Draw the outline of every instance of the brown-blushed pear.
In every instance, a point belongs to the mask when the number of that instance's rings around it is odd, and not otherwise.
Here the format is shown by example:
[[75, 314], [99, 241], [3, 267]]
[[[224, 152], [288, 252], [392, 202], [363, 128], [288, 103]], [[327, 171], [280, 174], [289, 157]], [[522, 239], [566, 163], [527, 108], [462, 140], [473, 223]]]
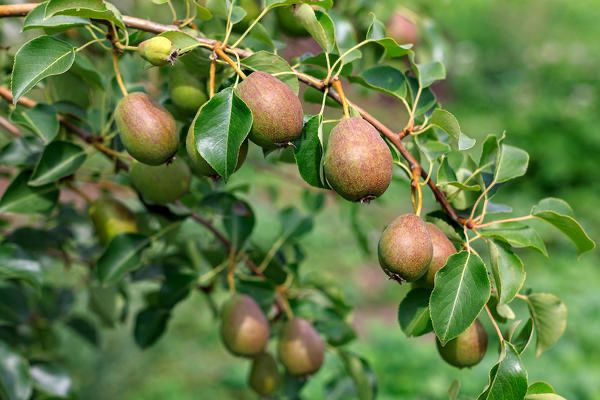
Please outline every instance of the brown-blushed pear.
[[323, 340], [310, 322], [303, 318], [296, 317], [286, 322], [281, 331], [278, 343], [278, 355], [279, 359], [291, 375], [302, 376], [311, 374], [319, 370], [324, 360], [325, 345]]
[[467, 329], [455, 338], [447, 342], [444, 347], [437, 339], [437, 347], [441, 356], [445, 361], [454, 366], [460, 368], [471, 367], [479, 363], [484, 357], [487, 349], [488, 341], [488, 337], [487, 333], [479, 320], [475, 320]]
[[433, 288], [434, 284], [435, 274], [443, 267], [450, 256], [456, 253], [456, 249], [452, 242], [448, 238], [438, 227], [431, 223], [427, 223], [426, 226], [431, 238], [433, 249], [433, 255], [432, 260], [428, 268], [427, 273], [419, 280], [427, 287]]
[[254, 299], [247, 295], [241, 294], [234, 294], [225, 302], [222, 309], [221, 318], [220, 334], [223, 343], [228, 350], [235, 355], [245, 357], [250, 357], [258, 355], [264, 351], [268, 341], [270, 332], [268, 320]]

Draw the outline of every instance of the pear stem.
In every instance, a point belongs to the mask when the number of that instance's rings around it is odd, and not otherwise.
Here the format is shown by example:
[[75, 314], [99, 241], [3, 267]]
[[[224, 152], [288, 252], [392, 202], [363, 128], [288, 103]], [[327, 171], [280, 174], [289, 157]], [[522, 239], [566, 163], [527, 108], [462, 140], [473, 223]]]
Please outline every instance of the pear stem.
[[345, 117], [348, 118], [350, 117], [349, 111], [349, 107], [347, 99], [344, 92], [342, 82], [337, 78], [333, 80], [331, 84], [334, 89], [338, 93], [342, 103], [343, 111]]
[[113, 57], [113, 67], [118, 85], [124, 97], [128, 95], [128, 92], [126, 88], [119, 69], [118, 64], [118, 56], [117, 52], [113, 52], [112, 59]]
[[213, 97], [215, 93], [215, 89], [216, 69], [216, 55], [213, 54], [213, 56], [211, 60], [209, 72], [209, 99]]
[[486, 303], [485, 308], [493, 326], [497, 334], [500, 341], [500, 343], [504, 342], [504, 338], [500, 329], [487, 304]]
[[246, 79], [247, 77], [245, 73], [239, 68], [238, 64], [234, 61], [227, 55], [223, 49], [222, 45], [220, 43], [216, 43], [214, 47], [214, 51], [217, 55], [231, 66], [234, 70], [242, 79]]

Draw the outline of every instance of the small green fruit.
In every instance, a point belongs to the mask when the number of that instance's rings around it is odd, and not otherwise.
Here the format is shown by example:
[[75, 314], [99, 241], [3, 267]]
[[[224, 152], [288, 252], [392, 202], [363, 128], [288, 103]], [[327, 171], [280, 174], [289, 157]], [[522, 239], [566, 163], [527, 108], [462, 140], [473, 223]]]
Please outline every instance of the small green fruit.
[[115, 113], [115, 119], [122, 143], [130, 154], [137, 160], [147, 165], [159, 165], [165, 163], [176, 153], [179, 142], [179, 137], [176, 127], [176, 123], [172, 115], [162, 107], [154, 102], [146, 93], [136, 92], [128, 95], [121, 100], [117, 106]]
[[133, 185], [142, 196], [144, 200], [150, 203], [160, 204], [164, 204], [175, 201], [188, 192], [191, 179], [191, 172], [184, 160], [180, 158], [176, 158], [170, 163], [157, 166], [151, 166], [136, 162], [132, 163], [130, 170], [130, 177]]
[[382, 268], [387, 274], [396, 279], [403, 281], [413, 282], [423, 276], [426, 272], [432, 260], [433, 254], [433, 247], [431, 238], [426, 225], [421, 218], [413, 214], [404, 214], [393, 221], [385, 228], [379, 241], [378, 250], [379, 261]]
[[266, 317], [258, 305], [251, 297], [241, 294], [235, 294], [222, 307], [220, 334], [225, 347], [233, 354], [238, 356], [249, 357], [255, 356], [263, 352], [267, 344], [269, 337], [269, 325]]
[[393, 165], [392, 155], [386, 144], [372, 125], [358, 116], [342, 120], [331, 132], [324, 160], [324, 171], [326, 179], [334, 190], [344, 198], [351, 201], [367, 202], [376, 198], [385, 192], [391, 182]]
[[[186, 137], [186, 149], [192, 169], [195, 173], [202, 176], [217, 177], [217, 173], [200, 154], [197, 150], [194, 135], [193, 122]], [[248, 142], [247, 140], [242, 143], [238, 156], [238, 162], [236, 167], [236, 171], [242, 166], [247, 156], [248, 150]]]
[[284, 324], [281, 332], [278, 344], [278, 357], [287, 370], [291, 375], [302, 376], [311, 374], [319, 370], [324, 360], [325, 345], [319, 334], [314, 328], [311, 323], [304, 319], [296, 317]]
[[296, 6], [287, 6], [283, 7], [278, 7], [275, 9], [275, 13], [277, 20], [278, 29], [288, 36], [297, 37], [304, 37], [309, 35], [309, 33], [303, 25], [295, 14]]
[[420, 39], [420, 33], [417, 24], [417, 16], [413, 13], [405, 9], [400, 9], [393, 13], [387, 24], [387, 34], [399, 44], [417, 44]]
[[488, 341], [488, 336], [482, 324], [477, 319], [467, 330], [466, 330], [455, 338], [451, 340], [444, 346], [437, 340], [437, 347], [440, 354], [443, 359], [450, 364], [458, 368], [471, 367], [479, 363], [484, 357], [487, 349]]
[[177, 56], [177, 52], [173, 48], [173, 44], [168, 38], [160, 36], [156, 36], [140, 43], [138, 47], [138, 51], [141, 56], [150, 63], [155, 66], [162, 66], [173, 62]]
[[174, 104], [185, 112], [194, 113], [208, 100], [208, 97], [205, 88], [202, 83], [191, 74], [187, 70], [183, 64], [178, 63], [169, 70], [169, 91], [171, 100]]
[[425, 287], [434, 288], [435, 273], [443, 267], [450, 256], [456, 253], [456, 248], [441, 230], [436, 226], [428, 222], [426, 226], [431, 238], [433, 249], [433, 257], [426, 274], [419, 281], [423, 282]]
[[281, 382], [281, 376], [276, 361], [272, 355], [266, 352], [256, 356], [253, 360], [248, 380], [249, 386], [258, 394], [262, 396], [268, 396], [273, 394], [279, 386]]
[[250, 140], [265, 148], [272, 148], [279, 144], [285, 144], [298, 138], [302, 134], [303, 120], [303, 110], [299, 99], [288, 86], [275, 77], [265, 72], [257, 71], [249, 75], [243, 82], [238, 85], [237, 94], [247, 105], [251, 109], [254, 119], [252, 129], [249, 136]]
[[135, 216], [125, 205], [115, 199], [107, 197], [100, 197], [92, 203], [89, 208], [88, 213], [91, 218], [100, 241], [103, 245], [107, 244], [116, 236], [120, 234], [138, 232]]

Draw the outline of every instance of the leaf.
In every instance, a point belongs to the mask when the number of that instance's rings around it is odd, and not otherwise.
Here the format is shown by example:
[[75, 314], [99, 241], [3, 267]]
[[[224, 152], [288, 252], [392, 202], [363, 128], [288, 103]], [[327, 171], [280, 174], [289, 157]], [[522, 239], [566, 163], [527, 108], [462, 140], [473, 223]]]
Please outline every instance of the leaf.
[[499, 363], [494, 366], [490, 372], [489, 377], [489, 383], [486, 389], [478, 398], [478, 400], [522, 400], [526, 394], [527, 388], [527, 373], [521, 361], [518, 353], [512, 344], [504, 341], [504, 348]]
[[508, 223], [495, 224], [484, 228], [480, 228], [479, 231], [483, 237], [499, 239], [508, 243], [513, 247], [520, 248], [531, 248], [537, 250], [543, 255], [548, 256], [547, 250], [543, 241], [537, 232], [529, 226], [519, 222], [506, 222]]
[[51, 184], [35, 187], [31, 187], [26, 183], [30, 180], [31, 173], [27, 171], [22, 171], [9, 185], [0, 200], [0, 214], [7, 212], [26, 214], [46, 213], [53, 209], [57, 202], [58, 198], [59, 192], [55, 185]]
[[427, 88], [432, 85], [436, 81], [445, 79], [446, 75], [446, 71], [444, 65], [438, 61], [433, 62], [424, 64], [416, 64], [416, 73], [419, 83], [422, 88]]
[[132, 233], [128, 233], [119, 235], [113, 238], [104, 252], [97, 261], [96, 270], [99, 281], [105, 284], [110, 284], [119, 282], [125, 275], [125, 274], [138, 268], [141, 261], [141, 254], [144, 249], [150, 245], [150, 238], [140, 234]]
[[566, 329], [567, 321], [567, 310], [566, 306], [559, 298], [552, 294], [542, 293], [528, 295], [527, 299], [537, 336], [536, 351], [536, 355], [539, 356], [558, 341]]
[[33, 108], [28, 108], [21, 105], [17, 105], [10, 115], [10, 120], [16, 124], [32, 132], [46, 144], [52, 141], [57, 136], [60, 127], [55, 108], [51, 106], [40, 103]]
[[523, 263], [519, 257], [513, 252], [509, 245], [504, 242], [495, 240], [488, 241], [493, 276], [498, 294], [498, 305], [501, 306], [510, 303], [516, 295], [521, 289], [525, 281], [526, 274]]
[[13, 104], [17, 103], [18, 99], [30, 90], [39, 82], [43, 79], [50, 76], [61, 74], [69, 70], [75, 59], [75, 49], [68, 43], [50, 36], [42, 36], [33, 39], [23, 45], [16, 53], [14, 63], [11, 80], [11, 87], [13, 98]]
[[303, 130], [301, 135], [298, 139], [294, 141], [294, 153], [300, 174], [304, 180], [312, 186], [321, 188], [325, 187], [321, 175], [321, 162], [323, 155], [323, 147], [319, 137], [322, 130], [322, 115], [310, 116], [308, 120], [304, 125]]
[[294, 14], [295, 17], [298, 21], [309, 33], [322, 49], [328, 52], [332, 52], [336, 41], [332, 40], [332, 35], [327, 32], [325, 28], [320, 22], [315, 13], [315, 11], [310, 5], [299, 3], [296, 7]]
[[90, 344], [96, 347], [98, 347], [100, 343], [99, 335], [95, 326], [87, 318], [79, 316], [72, 316], [66, 321], [66, 325], [76, 333]]
[[315, 327], [326, 339], [329, 344], [335, 347], [340, 347], [350, 342], [356, 338], [356, 333], [352, 327], [342, 319], [334, 315], [328, 315], [327, 318], [315, 320]]
[[56, 181], [62, 178], [74, 174], [84, 162], [87, 156], [85, 150], [79, 146], [69, 142], [56, 141], [49, 144], [45, 149], [29, 181], [29, 185], [37, 187], [43, 185]]
[[350, 224], [353, 235], [360, 249], [365, 255], [371, 255], [371, 250], [367, 233], [364, 225], [359, 219], [359, 211], [364, 208], [358, 203], [352, 203], [349, 205], [350, 209]]
[[580, 255], [595, 248], [595, 243], [586, 233], [578, 222], [574, 219], [572, 209], [565, 201], [555, 198], [547, 198], [542, 200], [532, 208], [531, 215], [550, 223], [571, 239], [576, 246], [578, 255]]
[[457, 336], [469, 327], [477, 317], [489, 299], [491, 290], [486, 268], [480, 257], [476, 254], [463, 251], [449, 257], [444, 267], [437, 272], [435, 279], [434, 289], [431, 295], [430, 304], [430, 313], [434, 330], [442, 345]]
[[402, 71], [394, 67], [386, 65], [379, 65], [363, 71], [359, 76], [352, 76], [348, 79], [352, 82], [357, 83], [363, 86], [377, 91], [386, 94], [399, 98], [405, 98], [407, 94], [407, 90], [406, 77]]
[[40, 391], [48, 395], [60, 398], [64, 398], [68, 397], [71, 391], [73, 383], [71, 378], [66, 371], [57, 365], [45, 363], [31, 365], [30, 372], [35, 388]]
[[449, 400], [457, 400], [460, 390], [460, 381], [455, 379], [452, 383], [448, 390], [448, 392]]
[[499, 151], [498, 156], [494, 178], [497, 183], [505, 182], [525, 174], [527, 170], [529, 160], [529, 156], [527, 152], [521, 149], [511, 146], [502, 144]]
[[32, 259], [26, 258], [21, 254], [19, 254], [18, 248], [14, 244], [8, 243], [0, 244], [0, 279], [5, 278], [22, 280], [37, 288], [40, 288], [43, 278], [40, 262]]
[[277, 74], [281, 73], [282, 75], [276, 77], [289, 86], [296, 95], [299, 91], [299, 84], [296, 75], [291, 73], [293, 70], [285, 59], [275, 54], [265, 51], [259, 51], [246, 58], [245, 58], [240, 61], [242, 65], [254, 71], [263, 71], [272, 74]]
[[43, 2], [33, 9], [26, 17], [24, 21], [22, 30], [25, 31], [32, 29], [49, 28], [61, 30], [79, 26], [90, 25], [91, 23], [89, 19], [72, 16], [56, 16], [48, 18], [45, 18], [46, 3]]
[[459, 139], [461, 132], [460, 126], [455, 116], [446, 110], [439, 108], [434, 110], [431, 116], [431, 124], [438, 127], [446, 132], [448, 135], [457, 140]]
[[351, 378], [354, 384], [358, 399], [363, 400], [372, 400], [376, 398], [377, 394], [377, 387], [375, 373], [365, 359], [353, 353], [346, 350], [341, 350], [339, 354], [342, 361], [348, 374]]
[[126, 30], [121, 14], [113, 4], [102, 0], [49, 0], [46, 4], [45, 17], [48, 18], [57, 15], [69, 15], [112, 22], [119, 28], [124, 31]]
[[430, 316], [429, 303], [430, 291], [423, 288], [413, 288], [406, 296], [399, 305], [398, 314], [398, 320], [401, 328], [406, 335], [410, 337], [423, 335], [432, 331], [433, 329]]
[[171, 41], [174, 48], [179, 50], [178, 56], [181, 56], [201, 45], [200, 44], [197, 39], [190, 35], [186, 33], [178, 31], [168, 31], [160, 34], [159, 36], [165, 37]]
[[509, 335], [509, 340], [514, 346], [516, 351], [521, 354], [525, 351], [532, 339], [534, 330], [533, 323], [533, 319], [529, 318], [526, 322], [519, 332], [519, 333]]
[[527, 393], [524, 400], [566, 400], [565, 398], [555, 393], [554, 388], [549, 384], [545, 382], [535, 382], [528, 387]]
[[233, 88], [229, 87], [217, 94], [201, 107], [193, 123], [196, 147], [200, 154], [215, 171], [226, 181], [235, 170], [238, 162], [238, 156], [241, 145], [247, 137], [252, 126], [252, 113], [245, 103], [234, 93]]
[[135, 342], [140, 348], [145, 349], [154, 344], [163, 334], [166, 328], [170, 315], [169, 310], [155, 307], [148, 307], [138, 313], [135, 320], [134, 335]]
[[19, 354], [15, 352], [4, 342], [0, 340], [0, 398], [8, 400], [28, 400], [32, 393], [32, 384], [31, 377], [27, 360]]
[[311, 216], [304, 215], [294, 207], [289, 207], [280, 211], [279, 216], [281, 231], [279, 236], [283, 243], [290, 241], [294, 241], [311, 231], [313, 227], [313, 221]]

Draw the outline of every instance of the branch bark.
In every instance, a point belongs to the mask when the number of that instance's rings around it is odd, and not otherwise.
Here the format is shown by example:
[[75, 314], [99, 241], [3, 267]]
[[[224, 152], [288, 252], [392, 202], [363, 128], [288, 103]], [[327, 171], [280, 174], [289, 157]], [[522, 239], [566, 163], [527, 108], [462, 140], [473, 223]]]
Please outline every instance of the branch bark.
[[[395, 146], [403, 158], [408, 162], [411, 169], [420, 171], [421, 178], [425, 179], [436, 200], [447, 215], [456, 222], [470, 229], [474, 227], [471, 220], [461, 217], [451, 205], [432, 178], [427, 179], [427, 173], [420, 164], [404, 145], [401, 140], [406, 134], [397, 134], [358, 105], [352, 104], [356, 111], [367, 121], [372, 125]], [[135, 29], [158, 34], [169, 31], [181, 31], [176, 25], [167, 25], [131, 16], [123, 16], [123, 20], [126, 26]], [[0, 5], [0, 17], [11, 17], [24, 16], [39, 4], [26, 4], [22, 5]], [[324, 81], [295, 70], [296, 75], [299, 81], [320, 91], [324, 91], [327, 87]], [[253, 55], [252, 51], [236, 48], [223, 48], [224, 52], [244, 58]], [[219, 41], [211, 39], [199, 37], [195, 39], [204, 47], [214, 50], [215, 46], [219, 47]], [[337, 102], [343, 104], [342, 100], [336, 92], [330, 90], [327, 95]]]

